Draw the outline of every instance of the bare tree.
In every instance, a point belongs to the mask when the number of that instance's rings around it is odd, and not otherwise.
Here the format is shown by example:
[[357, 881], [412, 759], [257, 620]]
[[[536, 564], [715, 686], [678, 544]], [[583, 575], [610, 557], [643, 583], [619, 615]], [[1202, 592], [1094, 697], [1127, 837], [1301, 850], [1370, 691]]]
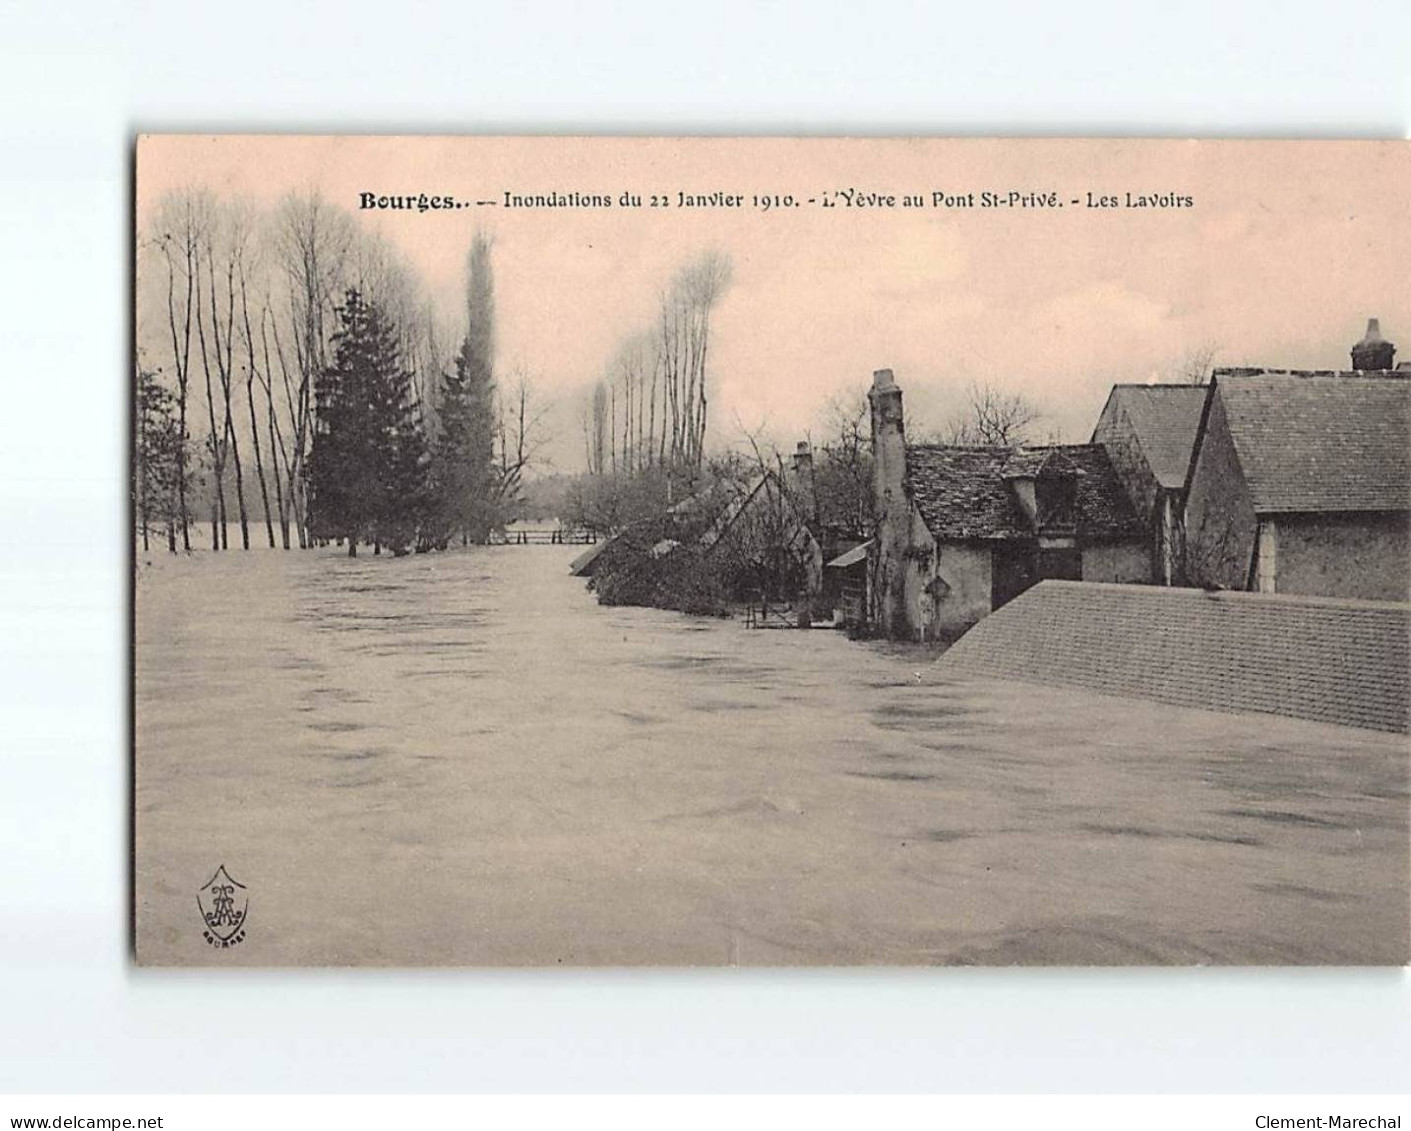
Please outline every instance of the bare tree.
[[547, 427], [548, 406], [536, 394], [531, 380], [524, 372], [517, 372], [510, 387], [497, 395], [496, 479], [495, 490], [499, 509], [502, 513], [517, 501], [524, 474], [532, 465], [549, 439]]
[[609, 362], [604, 378], [596, 385], [584, 407], [581, 420], [588, 466], [592, 474], [619, 473], [631, 476], [663, 468], [669, 477], [696, 480], [701, 472], [709, 410], [708, 369], [712, 314], [732, 279], [730, 260], [722, 253], [709, 250], [680, 267], [659, 294], [655, 326], [624, 338]]
[[585, 441], [585, 452], [588, 469], [591, 474], [602, 475], [607, 472], [606, 464], [608, 435], [611, 425], [608, 416], [608, 393], [604, 382], [597, 382], [593, 386], [584, 410], [582, 419]]
[[[259, 263], [241, 255], [237, 263], [237, 280], [241, 317], [241, 330], [245, 354], [245, 386], [251, 438], [269, 546], [276, 548], [273, 518], [270, 503], [268, 482], [264, 464], [259, 425], [256, 416], [254, 385], [258, 381], [263, 389], [269, 414], [271, 454], [277, 495], [282, 502], [282, 490], [279, 483], [279, 469], [273, 446], [275, 442], [272, 385], [269, 374], [260, 369], [260, 352], [268, 364], [267, 346], [262, 339], [262, 350], [258, 352], [250, 314], [250, 276], [259, 273]], [[268, 308], [267, 297], [259, 312], [262, 331]], [[258, 246], [252, 255], [258, 257]], [[285, 533], [285, 549], [289, 548]]]
[[418, 381], [417, 394], [429, 438], [433, 440], [440, 430], [436, 412], [437, 396], [442, 375], [449, 372], [454, 363], [455, 336], [430, 298], [424, 297], [417, 322], [420, 331], [412, 353], [408, 354]]
[[[269, 345], [274, 318], [268, 302], [261, 309], [259, 322], [263, 365], [255, 371], [265, 393], [267, 434], [270, 452], [272, 476], [276, 495], [276, 506], [280, 524], [282, 549], [291, 549], [290, 525], [290, 508], [292, 501], [292, 480], [288, 449], [279, 420], [274, 391], [274, 375]], [[284, 461], [284, 472], [280, 466], [281, 457]]]
[[870, 408], [864, 390], [854, 390], [830, 399], [825, 408], [827, 435], [816, 460], [813, 473], [814, 511], [822, 525], [861, 535], [870, 529], [873, 509], [872, 464], [870, 428]]
[[[231, 407], [235, 326], [235, 284], [236, 264], [248, 235], [243, 219], [237, 212], [213, 208], [202, 233], [195, 292], [197, 337], [205, 383], [209, 428], [207, 443], [212, 461], [214, 492], [212, 507], [212, 550], [228, 549], [227, 513], [224, 482], [227, 460], [232, 461], [236, 476], [237, 499], [244, 548], [248, 549], [248, 524], [243, 495], [243, 479]], [[220, 390], [220, 404], [217, 403], [216, 385]]]
[[1028, 442], [1033, 427], [1042, 417], [1040, 410], [1022, 394], [1001, 392], [990, 385], [974, 383], [969, 387], [969, 407], [949, 419], [944, 432], [945, 442], [953, 445], [1015, 447]]
[[326, 366], [334, 309], [343, 283], [345, 265], [354, 243], [352, 220], [314, 193], [286, 197], [275, 220], [275, 243], [284, 279], [285, 294], [282, 315], [287, 327], [282, 338], [276, 322], [271, 331], [280, 365], [290, 426], [286, 476], [301, 548], [312, 545], [308, 509], [307, 458], [312, 433], [314, 404], [312, 394], [315, 378]]
[[658, 366], [662, 387], [663, 417], [659, 459], [670, 471], [693, 475], [699, 472], [703, 455], [709, 405], [707, 378], [712, 313], [730, 283], [732, 270], [729, 258], [722, 253], [709, 250], [679, 269], [659, 299]]
[[182, 191], [166, 196], [158, 207], [151, 240], [161, 251], [166, 267], [166, 309], [177, 389], [176, 395], [180, 441], [178, 448], [178, 503], [183, 549], [190, 552], [190, 521], [187, 491], [190, 475], [187, 456], [190, 431], [188, 421], [189, 389], [193, 323], [196, 307], [195, 291], [198, 279], [199, 256], [210, 217], [210, 200], [206, 195], [192, 191]]
[[1163, 376], [1166, 383], [1197, 385], [1205, 385], [1209, 383], [1214, 361], [1219, 351], [1219, 346], [1207, 342], [1190, 348], [1181, 358], [1168, 366]]

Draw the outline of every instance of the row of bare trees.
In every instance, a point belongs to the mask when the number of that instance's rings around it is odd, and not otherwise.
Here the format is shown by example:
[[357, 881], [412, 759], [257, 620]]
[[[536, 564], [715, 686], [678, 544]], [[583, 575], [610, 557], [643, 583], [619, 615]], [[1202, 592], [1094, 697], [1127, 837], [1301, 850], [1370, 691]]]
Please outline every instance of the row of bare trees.
[[[172, 521], [183, 549], [190, 550], [196, 465], [207, 473], [212, 548], [227, 549], [232, 502], [243, 547], [249, 549], [255, 488], [269, 546], [311, 546], [307, 463], [313, 435], [314, 385], [329, 363], [336, 308], [348, 288], [355, 287], [386, 312], [398, 329], [400, 349], [419, 375], [444, 372], [450, 338], [411, 271], [385, 242], [360, 230], [349, 215], [314, 193], [290, 196], [264, 214], [243, 201], [222, 200], [203, 190], [182, 190], [164, 197], [139, 238], [140, 280], [161, 281], [138, 292], [138, 368], [161, 377], [172, 396], [177, 437]], [[418, 411], [430, 416], [432, 400], [418, 387]]]
[[679, 268], [660, 294], [655, 324], [625, 339], [612, 359], [605, 377], [594, 386], [582, 416], [585, 457], [590, 474], [630, 476], [657, 470], [690, 478], [699, 472], [704, 454], [709, 405], [708, 374], [712, 316], [731, 281], [732, 269], [727, 255], [709, 250]]

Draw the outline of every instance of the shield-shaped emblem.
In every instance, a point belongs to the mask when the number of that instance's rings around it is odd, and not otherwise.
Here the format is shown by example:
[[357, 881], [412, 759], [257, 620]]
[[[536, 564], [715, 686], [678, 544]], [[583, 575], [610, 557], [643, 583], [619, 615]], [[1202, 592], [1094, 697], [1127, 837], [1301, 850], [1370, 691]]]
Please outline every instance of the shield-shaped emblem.
[[197, 894], [198, 906], [208, 931], [222, 942], [229, 941], [244, 925], [248, 904], [248, 893], [245, 886], [234, 881], [222, 864], [213, 877]]

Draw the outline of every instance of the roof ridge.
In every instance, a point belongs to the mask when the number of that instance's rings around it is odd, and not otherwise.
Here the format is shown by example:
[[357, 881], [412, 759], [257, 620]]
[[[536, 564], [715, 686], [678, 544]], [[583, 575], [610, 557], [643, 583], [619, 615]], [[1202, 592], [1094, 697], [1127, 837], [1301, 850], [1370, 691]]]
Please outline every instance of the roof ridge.
[[1025, 452], [1048, 451], [1060, 449], [1083, 449], [1106, 448], [1101, 442], [1086, 441], [1079, 442], [1052, 444], [994, 445], [970, 445], [935, 442], [909, 442], [905, 445], [908, 451], [955, 451], [1011, 454]]
[[1132, 583], [1044, 579], [1039, 583], [1056, 588], [1117, 591], [1164, 600], [1199, 599], [1233, 602], [1248, 602], [1267, 605], [1287, 605], [1349, 609], [1377, 609], [1411, 613], [1409, 602], [1347, 597], [1334, 597], [1302, 594], [1276, 593], [1227, 589], [1211, 590], [1190, 586], [1161, 586]]
[[1364, 379], [1375, 380], [1411, 380], [1411, 370], [1397, 368], [1376, 370], [1283, 368], [1277, 367], [1231, 366], [1212, 369], [1212, 376], [1235, 377], [1282, 376], [1305, 378], [1335, 378], [1341, 381]]

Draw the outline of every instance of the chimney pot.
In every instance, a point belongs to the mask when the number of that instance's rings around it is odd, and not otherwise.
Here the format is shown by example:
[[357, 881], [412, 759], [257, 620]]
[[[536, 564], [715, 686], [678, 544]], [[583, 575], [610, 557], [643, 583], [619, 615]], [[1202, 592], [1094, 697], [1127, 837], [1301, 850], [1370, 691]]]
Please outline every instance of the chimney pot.
[[1379, 318], [1369, 318], [1364, 337], [1351, 348], [1352, 366], [1356, 371], [1372, 371], [1389, 370], [1394, 367], [1395, 345], [1382, 337], [1379, 324]]

